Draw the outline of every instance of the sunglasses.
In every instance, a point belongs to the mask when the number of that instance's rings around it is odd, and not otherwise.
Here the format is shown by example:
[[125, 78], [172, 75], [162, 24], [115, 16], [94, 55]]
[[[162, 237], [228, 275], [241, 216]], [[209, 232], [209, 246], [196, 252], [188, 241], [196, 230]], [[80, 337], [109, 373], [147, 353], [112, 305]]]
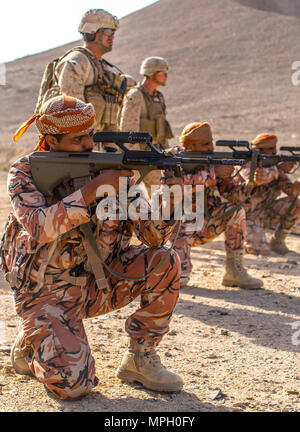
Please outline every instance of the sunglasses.
[[104, 29], [100, 29], [101, 33], [104, 35], [109, 36], [113, 36], [115, 33], [115, 29], [107, 28], [102, 28]]

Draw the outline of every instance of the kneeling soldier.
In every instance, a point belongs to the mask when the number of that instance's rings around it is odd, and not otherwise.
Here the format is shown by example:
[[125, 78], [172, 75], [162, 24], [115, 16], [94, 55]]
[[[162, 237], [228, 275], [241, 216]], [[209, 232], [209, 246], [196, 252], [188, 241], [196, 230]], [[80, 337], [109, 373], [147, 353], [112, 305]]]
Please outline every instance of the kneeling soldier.
[[[246, 233], [246, 216], [243, 207], [235, 205], [228, 201], [230, 195], [231, 201], [245, 199], [245, 187], [228, 180], [232, 173], [233, 167], [220, 165], [213, 168], [201, 169], [194, 172], [183, 171], [183, 179], [184, 185], [192, 185], [195, 189], [196, 185], [204, 185], [205, 209], [204, 225], [200, 231], [186, 231], [186, 224], [183, 224], [174, 248], [180, 257], [182, 274], [181, 279], [181, 286], [185, 286], [189, 279], [192, 268], [192, 264], [190, 256], [191, 247], [202, 245], [211, 241], [224, 232], [225, 236], [226, 260], [226, 271], [221, 284], [228, 286], [235, 286], [247, 289], [257, 289], [263, 286], [262, 281], [249, 275], [243, 265], [244, 242]], [[183, 130], [180, 139], [183, 148], [188, 151], [200, 152], [213, 152], [213, 139], [210, 124], [195, 122], [186, 126]], [[223, 177], [226, 181], [226, 186], [223, 185]]]
[[[173, 227], [169, 221], [140, 218], [136, 220], [102, 220], [97, 223], [94, 203], [99, 185], [112, 185], [117, 192], [116, 199], [119, 204], [118, 186], [120, 177], [128, 177], [128, 187], [135, 183], [130, 170], [103, 170], [80, 189], [74, 190], [70, 181], [57, 186], [54, 197], [46, 197], [37, 188], [31, 170], [29, 154], [13, 163], [8, 174], [8, 190], [13, 209], [0, 245], [2, 267], [15, 295], [16, 310], [22, 321], [23, 330], [18, 336], [12, 349], [11, 357], [13, 366], [18, 373], [34, 375], [51, 392], [61, 399], [75, 398], [86, 394], [99, 383], [95, 373], [95, 364], [83, 325], [83, 319], [106, 314], [127, 305], [140, 295], [141, 299], [140, 307], [126, 320], [125, 328], [129, 336], [128, 347], [116, 375], [124, 381], [138, 381], [148, 388], [157, 391], [180, 391], [183, 385], [181, 377], [164, 368], [156, 352], [156, 347], [169, 329], [170, 320], [179, 295], [180, 265], [176, 252], [172, 252], [158, 270], [153, 270], [167, 253], [164, 244], [168, 239]], [[94, 107], [70, 96], [57, 96], [46, 102], [37, 114], [24, 123], [15, 135], [16, 141], [35, 120], [41, 139], [35, 149], [40, 151], [71, 152], [93, 151]], [[113, 272], [103, 268], [104, 277], [100, 286], [90, 265], [85, 239], [80, 229], [81, 224], [91, 224], [102, 259]], [[136, 246], [129, 245], [133, 231], [144, 245]], [[134, 198], [128, 198], [127, 205], [134, 205]], [[146, 203], [146, 213], [151, 214], [150, 204]], [[144, 279], [134, 280], [129, 278], [139, 275]], [[172, 184], [179, 181], [173, 179], [166, 179]], [[142, 191], [139, 198], [143, 200]]]

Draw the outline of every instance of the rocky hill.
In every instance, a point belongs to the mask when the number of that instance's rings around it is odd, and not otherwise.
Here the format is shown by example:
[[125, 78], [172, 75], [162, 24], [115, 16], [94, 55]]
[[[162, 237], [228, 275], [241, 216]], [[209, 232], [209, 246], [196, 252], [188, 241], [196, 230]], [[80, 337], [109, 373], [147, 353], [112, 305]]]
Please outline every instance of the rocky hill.
[[[300, 38], [300, 6], [297, 0], [216, 0], [162, 0], [122, 19], [120, 29], [116, 34], [114, 51], [107, 55], [107, 59], [118, 65], [123, 71], [139, 79], [139, 65], [146, 56], [155, 55], [166, 57], [170, 64], [169, 84], [164, 90], [168, 107], [168, 116], [177, 136], [186, 123], [195, 120], [211, 122], [216, 138], [231, 138], [250, 139], [264, 131], [277, 133], [281, 144], [297, 145], [299, 141], [298, 107], [300, 87], [292, 85], [292, 64], [300, 59], [298, 42]], [[34, 108], [42, 74], [46, 63], [81, 42], [77, 41], [31, 56], [27, 56], [7, 64], [7, 86], [0, 86], [0, 147], [2, 151], [2, 162], [24, 147], [32, 147], [35, 136], [35, 128], [31, 127], [17, 145], [12, 145], [11, 136], [19, 124], [30, 116]]]

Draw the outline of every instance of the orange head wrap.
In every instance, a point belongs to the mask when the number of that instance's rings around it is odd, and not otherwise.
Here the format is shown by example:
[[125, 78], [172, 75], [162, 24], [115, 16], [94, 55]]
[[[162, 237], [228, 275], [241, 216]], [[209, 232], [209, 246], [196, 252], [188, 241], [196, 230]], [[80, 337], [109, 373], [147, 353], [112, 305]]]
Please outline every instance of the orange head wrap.
[[274, 134], [261, 133], [254, 140], [250, 142], [250, 147], [256, 149], [275, 149], [276, 151], [277, 136]]
[[39, 112], [30, 117], [26, 122], [24, 122], [16, 132], [14, 136], [14, 141], [17, 141], [34, 121], [36, 122], [36, 126], [40, 133], [40, 141], [34, 150], [49, 150], [49, 147], [45, 140], [45, 135], [51, 134], [50, 135], [74, 133], [79, 132], [88, 132], [93, 128], [95, 121], [95, 112], [93, 106], [73, 97], [62, 95], [50, 99], [43, 104]]
[[180, 137], [180, 141], [184, 147], [197, 144], [201, 146], [210, 143], [212, 144], [212, 131], [209, 123], [205, 122], [203, 123], [197, 122], [193, 122], [184, 127]]

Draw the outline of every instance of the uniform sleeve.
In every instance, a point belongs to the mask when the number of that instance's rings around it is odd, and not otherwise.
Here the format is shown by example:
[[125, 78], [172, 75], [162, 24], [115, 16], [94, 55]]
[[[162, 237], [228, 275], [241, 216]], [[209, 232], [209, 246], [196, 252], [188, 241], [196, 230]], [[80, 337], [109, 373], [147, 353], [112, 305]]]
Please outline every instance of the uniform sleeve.
[[242, 203], [247, 197], [247, 182], [242, 180], [241, 181], [231, 178], [225, 178], [223, 179], [218, 179], [217, 184], [219, 192], [221, 196], [229, 201], [234, 204]]
[[[174, 222], [171, 220], [173, 215], [170, 215], [170, 220], [165, 221], [161, 218], [162, 214], [161, 194], [161, 190], [157, 190], [157, 206], [151, 208], [142, 188], [141, 187], [137, 198], [129, 198], [128, 207], [128, 217], [133, 227], [134, 232], [139, 240], [146, 245], [153, 248], [161, 248], [168, 240], [174, 227]], [[132, 177], [131, 186], [134, 186], [135, 181]], [[135, 217], [137, 209], [139, 213], [139, 217]], [[156, 213], [153, 211], [156, 210]]]
[[76, 191], [55, 204], [48, 207], [44, 195], [39, 191], [34, 183], [30, 170], [29, 162], [27, 158], [22, 158], [13, 164], [8, 175], [8, 192], [15, 216], [32, 238], [40, 244], [50, 243], [61, 235], [90, 220], [90, 214], [80, 190]]
[[120, 131], [134, 131], [138, 132], [140, 129], [140, 121], [143, 99], [143, 97], [140, 91], [135, 89], [131, 89], [126, 95], [123, 101], [122, 109], [120, 115]]
[[[273, 181], [278, 179], [278, 171], [276, 166], [271, 166], [273, 167], [260, 168], [263, 169], [265, 174], [267, 178], [267, 182], [265, 184], [271, 183]], [[250, 175], [251, 171], [250, 164], [247, 164], [245, 168], [244, 168], [239, 172], [240, 178], [241, 178], [245, 181], [249, 181], [250, 179]]]
[[80, 52], [75, 52], [71, 53], [67, 56], [58, 64], [56, 69], [56, 73], [58, 77], [58, 83], [60, 87], [62, 94], [74, 97], [84, 101], [85, 100], [84, 93], [85, 86], [93, 82], [93, 70], [89, 60], [85, 55]]
[[287, 196], [292, 195], [293, 185], [294, 184], [290, 179], [288, 175], [284, 173], [279, 173], [279, 182], [278, 184], [282, 192], [284, 192]]

